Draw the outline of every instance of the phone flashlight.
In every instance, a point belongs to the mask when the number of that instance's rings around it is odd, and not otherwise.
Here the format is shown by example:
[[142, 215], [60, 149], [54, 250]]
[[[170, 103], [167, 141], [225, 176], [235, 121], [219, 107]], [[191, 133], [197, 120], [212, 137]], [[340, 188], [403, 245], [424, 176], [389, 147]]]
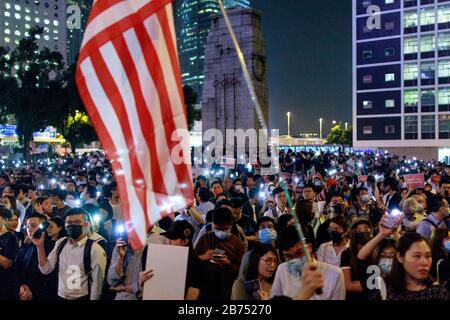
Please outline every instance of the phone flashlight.
[[99, 214], [95, 214], [93, 217], [93, 221], [98, 224], [99, 222], [100, 224], [101, 218]]
[[56, 184], [56, 179], [51, 179], [50, 183], [51, 181], [51, 184]]
[[97, 191], [96, 195], [98, 196], [96, 197], [100, 197], [101, 193], [100, 191]]
[[265, 197], [265, 192], [261, 191], [259, 193], [259, 197], [262, 199], [266, 198]]

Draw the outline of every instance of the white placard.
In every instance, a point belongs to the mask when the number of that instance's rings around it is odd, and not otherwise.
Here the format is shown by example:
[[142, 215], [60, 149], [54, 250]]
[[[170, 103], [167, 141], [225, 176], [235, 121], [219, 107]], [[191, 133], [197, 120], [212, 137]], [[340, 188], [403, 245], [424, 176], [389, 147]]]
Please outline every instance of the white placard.
[[187, 264], [189, 248], [187, 247], [176, 246], [156, 244], [149, 244], [147, 255], [146, 270], [153, 270], [154, 276], [144, 284], [143, 296], [143, 300], [184, 300], [187, 268]]

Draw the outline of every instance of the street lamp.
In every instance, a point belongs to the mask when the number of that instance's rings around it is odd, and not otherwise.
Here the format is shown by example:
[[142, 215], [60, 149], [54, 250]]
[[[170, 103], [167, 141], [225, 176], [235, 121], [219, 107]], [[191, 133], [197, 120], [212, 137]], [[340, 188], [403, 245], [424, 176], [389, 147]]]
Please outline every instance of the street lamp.
[[336, 125], [336, 120], [333, 120], [332, 123], [334, 125]]
[[287, 112], [288, 127], [288, 137], [290, 137], [290, 119], [291, 113], [289, 112]]
[[345, 122], [345, 130], [348, 130], [348, 122]]
[[322, 141], [323, 126], [323, 118], [321, 118], [319, 119], [320, 129], [320, 138]]

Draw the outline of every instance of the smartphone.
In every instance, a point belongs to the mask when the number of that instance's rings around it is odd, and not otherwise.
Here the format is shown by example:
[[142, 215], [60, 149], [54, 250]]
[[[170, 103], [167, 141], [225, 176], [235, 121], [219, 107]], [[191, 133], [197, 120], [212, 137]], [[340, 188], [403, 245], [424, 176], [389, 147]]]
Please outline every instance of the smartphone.
[[45, 232], [49, 226], [49, 223], [47, 222], [43, 222], [39, 227], [33, 234], [33, 238], [38, 239], [40, 239], [43, 232]]
[[403, 213], [397, 209], [393, 209], [391, 212], [387, 212], [388, 214], [388, 222], [386, 223], [386, 227], [391, 229], [394, 228], [396, 221], [395, 217], [396, 218], [398, 216], [403, 215]]
[[261, 285], [259, 279], [255, 279], [257, 280], [253, 280], [244, 282], [245, 289], [248, 295], [255, 295], [257, 292], [261, 290]]

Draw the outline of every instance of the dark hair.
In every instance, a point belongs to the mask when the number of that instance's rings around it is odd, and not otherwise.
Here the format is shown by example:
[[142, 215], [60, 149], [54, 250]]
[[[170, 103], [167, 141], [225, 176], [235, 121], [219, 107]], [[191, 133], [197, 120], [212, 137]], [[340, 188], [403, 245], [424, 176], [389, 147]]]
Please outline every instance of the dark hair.
[[283, 230], [288, 226], [288, 222], [292, 219], [294, 219], [294, 216], [291, 214], [284, 214], [279, 217], [277, 222], [278, 226], [278, 232], [282, 231]]
[[61, 200], [61, 201], [65, 201], [67, 196], [67, 191], [60, 188], [56, 188], [51, 191], [51, 195], [54, 196], [55, 196]]
[[56, 216], [52, 218], [51, 217], [50, 221], [56, 224], [57, 227], [61, 228], [61, 230], [58, 234], [57, 240], [58, 239], [60, 239], [66, 236], [67, 236], [67, 234], [65, 228], [65, 222], [62, 217]]
[[433, 230], [430, 240], [433, 258], [433, 262], [436, 262], [441, 259], [445, 259], [445, 254], [443, 249], [442, 246], [443, 241], [448, 237], [449, 229], [440, 227]]
[[239, 182], [243, 183], [242, 179], [238, 178], [237, 178], [233, 180], [232, 185], [234, 185], [238, 182]]
[[311, 188], [315, 193], [316, 191], [315, 186], [310, 182], [309, 182], [304, 185], [303, 190], [307, 189], [305, 188]]
[[0, 206], [0, 217], [1, 217], [6, 220], [8, 220], [12, 218], [12, 210], [9, 209], [1, 205]]
[[108, 220], [112, 219], [113, 215], [113, 210], [111, 205], [106, 199], [105, 201], [101, 201], [99, 204], [99, 209], [103, 209], [103, 210], [107, 211], [108, 214], [107, 219]]
[[208, 202], [210, 199], [210, 195], [211, 195], [209, 190], [207, 189], [209, 188], [201, 187], [200, 187], [198, 191], [198, 195], [200, 198], [202, 202]]
[[392, 247], [395, 249], [397, 245], [395, 240], [391, 238], [384, 238], [374, 250], [372, 256], [372, 263], [374, 264], [378, 264], [378, 261], [380, 256], [382, 252], [385, 248]]
[[213, 181], [211, 184], [211, 189], [212, 189], [214, 185], [219, 184], [223, 190], [223, 186], [221, 182], [216, 180], [217, 181]]
[[[261, 224], [261, 223], [266, 222], [272, 222], [275, 230], [277, 229], [277, 222], [272, 218], [268, 216], [263, 216], [259, 218], [257, 222], [257, 228], [258, 230]], [[279, 217], [282, 218], [280, 217], [285, 216], [283, 215]]]
[[83, 209], [89, 213], [92, 216], [98, 213], [99, 207], [93, 204], [89, 203], [88, 203], [84, 205], [83, 205], [82, 209]]
[[288, 226], [278, 234], [278, 248], [285, 251], [290, 249], [300, 241], [300, 239], [299, 235], [295, 226]]
[[304, 230], [306, 230], [307, 225], [311, 222], [314, 216], [313, 207], [313, 203], [310, 202], [305, 200], [299, 200], [301, 201], [297, 201], [297, 203], [295, 207], [295, 211], [301, 225]]
[[393, 177], [389, 177], [384, 180], [384, 186], [388, 186], [394, 191], [398, 191], [399, 189], [399, 185], [398, 181], [394, 178]]
[[251, 200], [252, 199], [256, 198], [258, 195], [259, 190], [257, 188], [253, 188], [249, 191], [248, 196]]
[[361, 191], [368, 191], [368, 189], [364, 187], [360, 186], [362, 187], [358, 187], [356, 190], [356, 195], [359, 196]]
[[277, 194], [282, 193], [284, 193], [285, 192], [283, 188], [279, 187], [275, 188], [272, 192], [272, 196], [275, 198]]
[[26, 184], [19, 184], [17, 187], [18, 191], [19, 191], [16, 196], [17, 198], [17, 196], [20, 192], [21, 191], [25, 194], [27, 194], [30, 189]]
[[[406, 289], [406, 279], [405, 271], [403, 266], [396, 257], [393, 263], [391, 272], [386, 278], [386, 283], [394, 288], [397, 292], [404, 292]], [[415, 232], [407, 232], [400, 238], [397, 244], [396, 251], [400, 256], [405, 256], [406, 253], [414, 243], [419, 242], [424, 242], [431, 248], [429, 244], [426, 239], [419, 234]], [[427, 277], [429, 278], [424, 281], [427, 286], [430, 286], [433, 282], [430, 276]]]
[[215, 208], [212, 218], [212, 222], [217, 225], [222, 226], [226, 224], [230, 224], [230, 226], [233, 222], [233, 219], [231, 210], [227, 208], [217, 208], [216, 210]]
[[330, 223], [334, 223], [338, 225], [339, 226], [344, 229], [344, 235], [348, 233], [349, 227], [347, 221], [347, 220], [344, 216], [340, 215], [338, 216], [334, 216], [336, 217], [331, 218]]
[[42, 214], [35, 212], [34, 212], [28, 216], [27, 219], [27, 220], [32, 218], [36, 218], [40, 220], [41, 222], [46, 221], [46, 216]]
[[81, 208], [71, 208], [66, 214], [66, 218], [70, 216], [77, 215], [83, 215], [86, 222], [91, 222], [91, 219], [89, 213], [85, 210]]
[[[247, 270], [245, 274], [245, 281], [249, 281], [258, 279], [259, 275], [259, 263], [261, 258], [269, 252], [272, 252], [277, 258], [278, 256], [276, 249], [269, 245], [265, 245], [260, 243], [256, 243], [252, 250], [250, 252], [248, 266]], [[265, 280], [269, 283], [273, 283], [275, 275], [275, 271], [272, 276]]]
[[227, 206], [232, 207], [233, 205], [231, 201], [227, 199], [223, 199], [217, 202], [216, 203], [215, 207], [216, 209], [221, 207], [222, 206]]
[[7, 198], [10, 202], [11, 206], [11, 210], [14, 211], [17, 209], [16, 199], [15, 198], [11, 196], [5, 195], [6, 196], [2, 196], [2, 198]]
[[97, 196], [97, 191], [96, 187], [89, 185], [86, 186], [87, 190], [87, 194], [88, 194], [90, 198], [95, 199]]
[[38, 197], [36, 200], [36, 202], [40, 204], [41, 205], [42, 205], [44, 201], [49, 200], [49, 198], [45, 196], [40, 196], [42, 197]]
[[237, 209], [237, 208], [241, 208], [242, 206], [242, 202], [241, 198], [232, 198], [231, 201], [232, 204], [232, 208]]
[[114, 181], [110, 183], [109, 186], [109, 190], [111, 191], [113, 190], [117, 190], [117, 183]]
[[428, 214], [430, 214], [434, 212], [438, 212], [442, 206], [442, 202], [445, 198], [443, 196], [439, 195], [433, 195], [433, 196], [427, 199], [427, 210]]

